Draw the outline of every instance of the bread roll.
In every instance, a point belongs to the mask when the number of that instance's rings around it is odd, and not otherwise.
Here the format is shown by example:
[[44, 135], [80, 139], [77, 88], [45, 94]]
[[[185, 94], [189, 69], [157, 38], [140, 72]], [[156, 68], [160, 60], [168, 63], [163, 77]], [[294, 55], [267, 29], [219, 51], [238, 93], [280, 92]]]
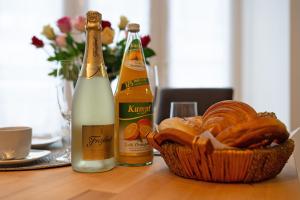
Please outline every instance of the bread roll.
[[188, 118], [190, 119], [188, 120], [183, 119], [181, 118], [175, 117], [173, 118], [169, 118], [164, 120], [159, 124], [158, 129], [159, 132], [165, 131], [167, 129], [179, 130], [180, 131], [193, 136], [200, 134], [200, 131], [199, 122], [197, 123], [195, 119]]
[[189, 118], [187, 120], [181, 118], [176, 117], [172, 118], [166, 119], [161, 122], [158, 127], [158, 133], [155, 137], [155, 141], [160, 145], [164, 142], [167, 141], [171, 141], [176, 142], [183, 145], [191, 145], [195, 136], [199, 134], [200, 134], [201, 117]]
[[197, 116], [193, 117], [190, 117], [184, 118], [185, 120], [190, 121], [201, 130], [201, 125], [202, 127], [203, 120], [202, 116]]

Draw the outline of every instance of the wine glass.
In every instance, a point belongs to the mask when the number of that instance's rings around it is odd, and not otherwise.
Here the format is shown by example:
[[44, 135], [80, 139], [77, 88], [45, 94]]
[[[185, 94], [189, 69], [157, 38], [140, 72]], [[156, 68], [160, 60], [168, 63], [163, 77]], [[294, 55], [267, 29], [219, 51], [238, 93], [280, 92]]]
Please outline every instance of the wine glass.
[[[159, 83], [158, 74], [158, 70], [156, 65], [152, 66], [148, 65], [146, 66], [147, 72], [147, 74], [151, 91], [153, 96], [153, 129], [156, 129], [157, 125], [156, 122], [157, 114], [156, 116], [157, 110], [157, 96]], [[153, 154], [157, 156], [161, 155], [160, 154], [160, 152], [155, 149], [153, 149]]]
[[72, 99], [74, 90], [73, 82], [71, 81], [64, 80], [60, 80], [56, 86], [57, 92], [57, 99], [59, 107], [60, 112], [64, 120], [70, 122], [71, 118]]
[[154, 97], [154, 104], [156, 99], [158, 87], [159, 83], [158, 76], [158, 70], [156, 65], [152, 66], [147, 65], [146, 67], [147, 71], [147, 74], [148, 78], [151, 91]]
[[171, 102], [170, 111], [170, 118], [174, 117], [178, 117], [182, 118], [189, 117], [197, 116], [198, 115], [197, 106], [197, 102]]
[[[157, 104], [157, 96], [159, 83], [158, 74], [158, 70], [156, 65], [154, 66], [150, 66], [148, 65], [146, 66], [148, 79], [149, 81], [150, 89], [152, 93], [153, 97], [153, 122], [157, 121], [156, 120]], [[155, 126], [154, 122], [153, 125]]]
[[67, 80], [64, 78], [68, 77], [68, 74], [63, 74], [63, 70], [68, 73], [75, 66], [73, 61], [71, 60], [61, 60], [63, 61], [59, 61], [57, 71], [57, 82], [56, 86], [57, 94], [57, 99], [60, 112], [62, 117], [63, 117], [64, 121], [62, 128], [62, 134], [64, 143], [66, 148], [64, 154], [56, 159], [57, 160], [59, 161], [70, 162], [70, 154], [71, 132], [71, 119], [72, 101], [74, 90], [74, 84], [72, 80]]

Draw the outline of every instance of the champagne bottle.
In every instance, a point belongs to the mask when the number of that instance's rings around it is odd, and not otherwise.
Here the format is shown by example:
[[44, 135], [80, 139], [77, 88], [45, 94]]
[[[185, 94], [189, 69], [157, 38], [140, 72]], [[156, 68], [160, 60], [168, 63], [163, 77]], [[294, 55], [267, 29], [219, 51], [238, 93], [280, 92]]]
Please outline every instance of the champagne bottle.
[[150, 87], [146, 69], [145, 60], [141, 43], [138, 33], [139, 31], [139, 24], [128, 24], [128, 36], [122, 63], [119, 81], [115, 97], [116, 120], [115, 139], [116, 140], [115, 149], [117, 162], [121, 165], [136, 166], [148, 165], [152, 163], [153, 157], [152, 149], [147, 141], [146, 136], [152, 129], [152, 110], [153, 96]]
[[71, 157], [73, 170], [81, 172], [98, 172], [110, 170], [115, 166], [115, 162], [113, 149], [114, 137], [114, 101], [112, 91], [105, 67], [102, 51], [101, 36], [101, 14], [94, 11], [89, 11], [87, 14], [86, 31], [86, 44], [84, 57], [82, 66], [75, 89], [72, 107], [72, 144], [71, 148], [72, 150]]

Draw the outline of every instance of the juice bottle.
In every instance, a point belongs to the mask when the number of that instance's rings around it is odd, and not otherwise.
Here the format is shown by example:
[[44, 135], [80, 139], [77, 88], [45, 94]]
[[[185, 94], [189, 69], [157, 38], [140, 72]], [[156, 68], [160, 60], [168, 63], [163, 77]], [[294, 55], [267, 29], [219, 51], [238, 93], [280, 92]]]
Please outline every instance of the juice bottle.
[[140, 39], [138, 35], [139, 29], [139, 24], [129, 24], [127, 28], [128, 30], [128, 36], [125, 51], [123, 58], [119, 80], [115, 96], [115, 108], [116, 112], [115, 121], [115, 154], [118, 164], [129, 166], [142, 166], [151, 164], [153, 159], [153, 152], [145, 137], [152, 129], [152, 110], [153, 96], [149, 84], [143, 51]]

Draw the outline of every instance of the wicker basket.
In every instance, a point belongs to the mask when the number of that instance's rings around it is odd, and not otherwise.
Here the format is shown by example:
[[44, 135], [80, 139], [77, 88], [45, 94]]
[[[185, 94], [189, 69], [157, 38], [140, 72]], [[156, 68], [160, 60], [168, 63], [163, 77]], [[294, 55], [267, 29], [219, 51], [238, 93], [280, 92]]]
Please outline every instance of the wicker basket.
[[221, 150], [213, 150], [207, 141], [203, 141], [193, 142], [193, 146], [185, 146], [175, 143], [168, 142], [163, 144], [160, 146], [155, 142], [154, 137], [155, 133], [151, 133], [147, 137], [150, 144], [160, 152], [171, 172], [182, 177], [213, 182], [241, 182], [245, 183], [261, 181], [275, 177], [281, 171], [294, 149], [294, 142], [290, 139], [279, 145], [272, 147], [261, 149], [247, 149], [243, 150], [239, 149]]

